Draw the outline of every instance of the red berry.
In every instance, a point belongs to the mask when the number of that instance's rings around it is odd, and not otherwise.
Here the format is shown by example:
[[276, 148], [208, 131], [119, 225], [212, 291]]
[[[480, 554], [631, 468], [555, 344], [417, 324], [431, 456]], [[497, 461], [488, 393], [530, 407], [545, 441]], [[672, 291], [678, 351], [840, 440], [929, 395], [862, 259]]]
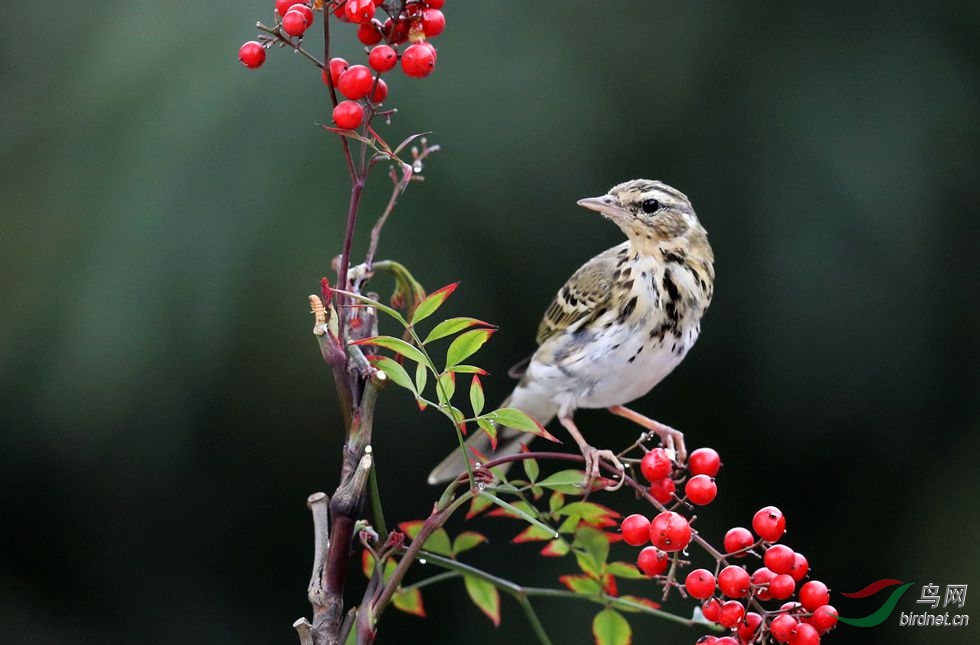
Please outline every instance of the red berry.
[[802, 606], [799, 602], [794, 602], [790, 601], [792, 602], [787, 602], [780, 606], [780, 611], [787, 612], [792, 614], [797, 615], [804, 613], [804, 610]]
[[350, 100], [346, 100], [339, 103], [333, 110], [332, 116], [335, 124], [342, 129], [354, 129], [361, 125], [364, 115], [364, 109], [358, 102]]
[[[342, 58], [336, 57], [331, 59], [330, 59], [328, 67], [331, 81], [331, 84], [336, 87], [341, 74], [348, 69], [349, 65], [347, 61]], [[325, 85], [327, 82], [326, 70], [323, 70], [322, 75]]]
[[382, 103], [388, 95], [388, 87], [386, 82], [383, 79], [377, 78], [375, 88], [371, 98], [373, 103]]
[[717, 645], [718, 637], [711, 635], [704, 635], [696, 641], [696, 645]]
[[359, 99], [368, 95], [371, 91], [373, 83], [373, 76], [368, 68], [363, 65], [352, 65], [338, 77], [337, 87], [343, 95], [350, 99]]
[[276, 11], [280, 17], [284, 16], [287, 11], [295, 4], [297, 4], [296, 0], [275, 0], [275, 7]]
[[817, 629], [818, 633], [822, 634], [834, 628], [838, 621], [838, 612], [832, 605], [822, 605], [813, 611], [813, 614], [806, 620]]
[[648, 546], [641, 550], [638, 556], [637, 563], [639, 569], [646, 575], [651, 576], [660, 575], [666, 572], [670, 561], [668, 554], [652, 546]]
[[266, 58], [266, 52], [263, 46], [259, 43], [255, 41], [248, 41], [241, 46], [239, 52], [239, 59], [242, 64], [248, 68], [253, 69], [260, 67], [264, 62]]
[[665, 449], [657, 447], [646, 453], [641, 460], [640, 465], [640, 469], [643, 476], [651, 483], [659, 481], [670, 474], [673, 466], [673, 463], [667, 454]]
[[[742, 527], [734, 527], [725, 534], [723, 543], [726, 553], [730, 554], [747, 548], [754, 544], [755, 539], [749, 530]], [[747, 551], [734, 556], [739, 558], [747, 556]]]
[[807, 559], [802, 554], [798, 553], [794, 553], [794, 561], [789, 573], [797, 583], [803, 580], [807, 574], [809, 568]]
[[784, 600], [792, 596], [795, 589], [796, 583], [790, 575], [786, 574], [777, 574], [770, 580], [768, 590], [771, 597], [777, 600]]
[[649, 530], [650, 522], [648, 518], [640, 514], [633, 514], [628, 516], [622, 521], [620, 529], [624, 542], [631, 546], [641, 546], [648, 543], [650, 535]]
[[693, 504], [702, 506], [711, 503], [715, 498], [717, 494], [717, 486], [714, 480], [706, 474], [700, 474], [692, 477], [685, 483], [685, 493], [688, 500]]
[[793, 567], [795, 554], [792, 549], [784, 545], [777, 544], [770, 547], [765, 551], [763, 559], [765, 566], [777, 574], [789, 574]]
[[755, 612], [746, 612], [743, 621], [737, 626], [737, 633], [740, 639], [744, 642], [748, 642], [752, 640], [756, 634], [763, 621], [762, 616]]
[[393, 21], [393, 18], [387, 18], [382, 26], [382, 31], [386, 39], [393, 44], [398, 44], [407, 42], [409, 34], [409, 26], [408, 21], [404, 20]]
[[427, 38], [432, 38], [442, 33], [445, 27], [446, 22], [443, 12], [437, 9], [428, 8], [424, 11], [422, 21], [423, 32]]
[[736, 600], [730, 600], [721, 604], [719, 611], [717, 622], [728, 628], [735, 628], [742, 620], [745, 614], [745, 608], [743, 604]]
[[359, 24], [369, 21], [374, 17], [376, 9], [373, 0], [347, 0], [344, 10], [345, 17], [351, 22]]
[[303, 12], [290, 9], [282, 19], [282, 29], [288, 34], [295, 37], [302, 36], [310, 24]]
[[719, 454], [713, 448], [699, 448], [691, 453], [688, 458], [688, 468], [691, 475], [704, 474], [714, 478], [720, 470], [721, 463]]
[[426, 0], [427, 6], [434, 9], [440, 9], [445, 5], [445, 0]]
[[729, 565], [720, 571], [718, 578], [718, 584], [719, 588], [724, 595], [730, 598], [738, 598], [746, 596], [748, 594], [750, 582], [750, 577], [747, 571], [743, 567], [735, 565]]
[[763, 539], [770, 542], [774, 542], [778, 541], [785, 531], [785, 519], [781, 511], [777, 508], [773, 506], [767, 506], [756, 512], [753, 518], [752, 523], [753, 530]]
[[395, 50], [388, 45], [383, 44], [375, 47], [370, 51], [368, 59], [369, 65], [377, 72], [382, 73], [390, 70], [396, 66], [397, 62], [397, 54]]
[[652, 497], [663, 504], [667, 504], [674, 500], [674, 494], [676, 490], [676, 485], [672, 479], [668, 476], [663, 478], [660, 481], [650, 484], [649, 491]]
[[405, 74], [410, 77], [419, 78], [425, 77], [432, 73], [435, 63], [435, 56], [433, 48], [424, 46], [423, 44], [418, 43], [409, 46], [402, 54], [402, 68]]
[[314, 13], [312, 9], [307, 5], [303, 3], [299, 3], [294, 1], [294, 3], [288, 8], [287, 12], [290, 10], [294, 10], [299, 11], [305, 15], [307, 19], [308, 25], [312, 25], [314, 21]]
[[802, 586], [799, 593], [799, 601], [806, 610], [813, 611], [819, 607], [828, 604], [829, 600], [829, 591], [827, 587], [822, 581], [812, 580]]
[[809, 624], [805, 623], [799, 623], [789, 639], [790, 645], [818, 645], [820, 641], [820, 637], [816, 628]]
[[357, 33], [357, 37], [360, 42], [368, 46], [377, 44], [382, 41], [383, 36], [377, 24], [373, 21], [367, 21], [360, 24]]
[[703, 600], [712, 596], [715, 590], [715, 579], [713, 574], [706, 569], [701, 568], [692, 571], [688, 574], [685, 580], [685, 587], [688, 593], [693, 597], [697, 599]]
[[776, 575], [772, 571], [765, 567], [761, 567], [751, 574], [750, 582], [756, 587], [755, 594], [759, 599], [764, 601], [769, 600], [773, 597], [769, 592], [768, 585]]
[[725, 636], [718, 638], [714, 641], [715, 645], [739, 645], [738, 640], [731, 636]]
[[692, 534], [692, 530], [687, 519], [672, 510], [659, 513], [651, 522], [650, 529], [651, 543], [665, 551], [678, 551], [683, 549], [689, 544]]
[[712, 597], [704, 601], [701, 606], [703, 614], [706, 620], [713, 622], [717, 622], [719, 611], [720, 611], [721, 603], [717, 598]]
[[781, 643], [789, 643], [790, 639], [798, 626], [799, 622], [796, 618], [788, 614], [781, 614], [772, 619], [769, 626], [770, 632], [775, 639]]

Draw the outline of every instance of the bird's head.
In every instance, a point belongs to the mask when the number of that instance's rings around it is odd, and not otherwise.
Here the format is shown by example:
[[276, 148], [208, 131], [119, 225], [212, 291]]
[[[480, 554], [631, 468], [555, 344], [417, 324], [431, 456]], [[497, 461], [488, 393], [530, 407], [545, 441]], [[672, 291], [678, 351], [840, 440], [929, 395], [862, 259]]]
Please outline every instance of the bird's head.
[[679, 243], [701, 241], [706, 235], [686, 195], [668, 185], [655, 180], [635, 179], [616, 185], [603, 196], [581, 199], [577, 203], [582, 206], [598, 212], [617, 224], [635, 245], [651, 246], [674, 241]]

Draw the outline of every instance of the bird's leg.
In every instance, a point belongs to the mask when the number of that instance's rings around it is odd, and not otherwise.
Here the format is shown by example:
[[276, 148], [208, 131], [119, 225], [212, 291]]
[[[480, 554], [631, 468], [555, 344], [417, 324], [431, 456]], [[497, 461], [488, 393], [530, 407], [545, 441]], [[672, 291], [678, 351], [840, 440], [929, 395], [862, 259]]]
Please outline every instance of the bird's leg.
[[[606, 459], [622, 473], [625, 468], [612, 451], [607, 449], [601, 450], [589, 445], [569, 415], [564, 414], [559, 416], [559, 421], [577, 443], [585, 460], [585, 478], [582, 485], [585, 490], [591, 490], [593, 482], [601, 475], [599, 469], [601, 459]], [[609, 490], [615, 490], [621, 487], [626, 478], [621, 476], [619, 482], [605, 489]]]
[[675, 429], [621, 405], [607, 408], [611, 413], [629, 420], [641, 426], [659, 437], [665, 449], [669, 451], [675, 451], [678, 463], [684, 463], [687, 456], [683, 433]]

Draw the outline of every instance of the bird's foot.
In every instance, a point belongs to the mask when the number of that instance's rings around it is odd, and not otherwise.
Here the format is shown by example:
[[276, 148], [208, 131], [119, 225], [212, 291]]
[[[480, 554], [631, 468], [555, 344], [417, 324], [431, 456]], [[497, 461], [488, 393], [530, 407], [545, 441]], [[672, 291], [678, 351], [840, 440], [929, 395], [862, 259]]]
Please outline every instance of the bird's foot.
[[600, 476], [600, 464], [602, 459], [604, 459], [615, 467], [619, 472], [619, 478], [617, 482], [603, 487], [604, 490], [612, 491], [617, 490], [622, 487], [625, 480], [624, 474], [625, 468], [623, 464], [611, 450], [605, 449], [598, 449], [587, 445], [583, 447], [582, 453], [585, 460], [585, 476], [582, 483], [582, 487], [588, 491], [592, 490], [593, 485]]
[[659, 438], [663, 446], [669, 453], [672, 458], [679, 463], [685, 463], [687, 454], [683, 433], [667, 425], [657, 421], [623, 406], [614, 406], [609, 408], [612, 413], [625, 418], [639, 425]]

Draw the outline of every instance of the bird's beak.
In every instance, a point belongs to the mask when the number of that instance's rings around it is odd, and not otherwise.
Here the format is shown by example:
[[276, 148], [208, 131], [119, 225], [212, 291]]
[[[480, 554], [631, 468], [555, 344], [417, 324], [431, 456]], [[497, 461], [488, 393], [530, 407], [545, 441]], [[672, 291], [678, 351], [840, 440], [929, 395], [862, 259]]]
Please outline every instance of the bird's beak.
[[619, 220], [629, 213], [626, 210], [620, 207], [616, 199], [609, 195], [604, 195], [600, 197], [585, 198], [578, 201], [577, 204], [588, 209], [596, 211], [613, 220]]

